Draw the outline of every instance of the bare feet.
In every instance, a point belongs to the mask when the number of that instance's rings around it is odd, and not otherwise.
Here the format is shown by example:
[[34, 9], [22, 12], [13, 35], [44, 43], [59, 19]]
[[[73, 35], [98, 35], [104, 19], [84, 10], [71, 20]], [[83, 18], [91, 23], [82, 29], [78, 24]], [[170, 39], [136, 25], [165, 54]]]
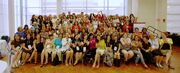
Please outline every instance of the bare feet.
[[96, 68], [99, 68], [99, 65], [97, 65]]
[[94, 63], [92, 67], [95, 68], [95, 64]]

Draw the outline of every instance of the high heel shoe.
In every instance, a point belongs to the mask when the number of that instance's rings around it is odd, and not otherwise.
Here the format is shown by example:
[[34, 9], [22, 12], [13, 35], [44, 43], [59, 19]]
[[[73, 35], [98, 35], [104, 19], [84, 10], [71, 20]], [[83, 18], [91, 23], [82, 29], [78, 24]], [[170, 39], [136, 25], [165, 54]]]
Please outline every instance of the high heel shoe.
[[169, 65], [168, 66], [169, 69], [173, 69], [174, 71], [175, 68]]

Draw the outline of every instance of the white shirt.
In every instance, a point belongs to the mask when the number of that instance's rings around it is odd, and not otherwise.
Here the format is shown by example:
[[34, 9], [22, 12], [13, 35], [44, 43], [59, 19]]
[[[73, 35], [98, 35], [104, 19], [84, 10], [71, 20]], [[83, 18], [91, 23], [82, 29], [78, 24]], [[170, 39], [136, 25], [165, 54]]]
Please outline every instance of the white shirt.
[[62, 46], [66, 46], [66, 44], [70, 45], [71, 41], [71, 39], [69, 37], [68, 40], [65, 38], [63, 38], [62, 41]]
[[154, 40], [149, 39], [149, 41], [151, 45], [152, 48], [157, 49], [159, 48], [159, 44], [158, 39], [154, 39]]

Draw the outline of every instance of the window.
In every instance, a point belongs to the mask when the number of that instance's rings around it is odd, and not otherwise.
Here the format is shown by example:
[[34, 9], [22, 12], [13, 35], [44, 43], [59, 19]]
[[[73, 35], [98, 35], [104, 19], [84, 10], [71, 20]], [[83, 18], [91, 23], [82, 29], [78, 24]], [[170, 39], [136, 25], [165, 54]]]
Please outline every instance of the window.
[[51, 14], [53, 15], [64, 12], [67, 13], [69, 11], [71, 11], [71, 13], [77, 13], [84, 12], [89, 14], [90, 13], [98, 13], [100, 11], [108, 15], [113, 15], [117, 14], [121, 15], [125, 15], [125, 0], [16, 0], [15, 3], [15, 25], [16, 23], [15, 29], [17, 29], [17, 27], [22, 26], [26, 24], [30, 25], [30, 21], [31, 17], [33, 14], [38, 15], [47, 15]]
[[[18, 26], [22, 26], [26, 24], [30, 25], [30, 21], [31, 17], [33, 14], [38, 15], [44, 15], [53, 14], [57, 14], [57, 0], [16, 0], [15, 3], [15, 26], [16, 24], [15, 28], [20, 27]], [[16, 32], [16, 29], [15, 30]]]
[[[106, 14], [109, 15], [113, 15], [117, 14], [121, 15], [125, 15], [125, 0], [63, 0], [62, 3], [63, 10], [61, 11], [66, 12], [70, 11], [73, 12], [78, 13], [82, 11], [89, 14], [90, 13], [99, 13], [97, 12], [101, 11]], [[73, 9], [78, 9], [76, 10]]]
[[167, 0], [167, 31], [176, 33], [180, 33], [180, 28], [179, 30], [180, 26], [180, 1], [178, 0]]
[[8, 20], [8, 0], [0, 0], [0, 37], [3, 35], [9, 35], [9, 30], [8, 27], [9, 29]]

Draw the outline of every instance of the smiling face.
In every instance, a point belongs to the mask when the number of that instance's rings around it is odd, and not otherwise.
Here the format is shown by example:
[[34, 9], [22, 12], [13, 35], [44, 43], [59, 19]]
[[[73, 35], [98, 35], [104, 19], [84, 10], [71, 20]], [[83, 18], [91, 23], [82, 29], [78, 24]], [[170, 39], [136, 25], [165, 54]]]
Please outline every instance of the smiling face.
[[139, 37], [137, 36], [135, 36], [134, 40], [137, 41], [139, 41]]
[[27, 34], [27, 39], [30, 39], [31, 38], [30, 34]]
[[40, 40], [40, 36], [41, 35], [37, 34], [36, 39]]
[[166, 39], [168, 37], [163, 33], [161, 33], [162, 39]]
[[151, 39], [155, 39], [155, 38], [154, 34], [150, 34], [149, 37]]
[[100, 36], [97, 36], [97, 40], [101, 41], [99, 40], [101, 40]]
[[18, 41], [20, 40], [20, 36], [17, 34], [15, 34], [14, 38], [17, 42]]

